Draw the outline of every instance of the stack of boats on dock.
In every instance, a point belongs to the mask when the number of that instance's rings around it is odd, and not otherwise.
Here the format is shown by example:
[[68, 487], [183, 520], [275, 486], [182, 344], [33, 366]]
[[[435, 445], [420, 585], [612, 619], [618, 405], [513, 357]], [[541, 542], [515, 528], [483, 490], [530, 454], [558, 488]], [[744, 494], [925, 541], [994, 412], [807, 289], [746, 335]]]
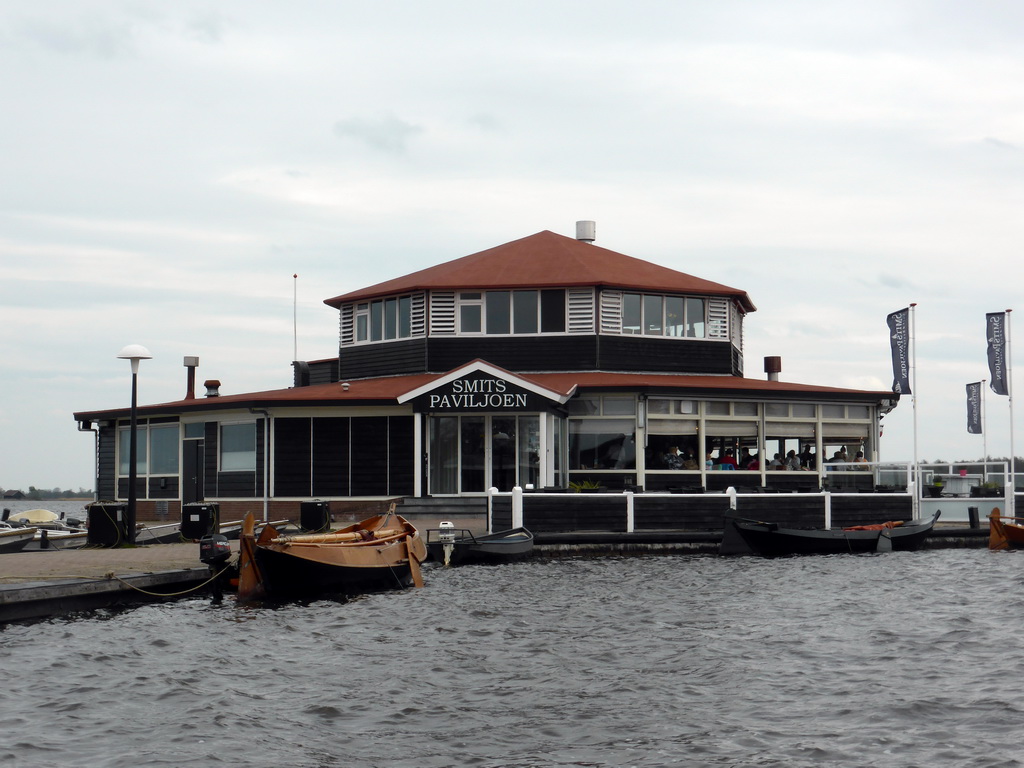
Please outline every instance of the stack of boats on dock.
[[3, 518], [0, 522], [0, 552], [73, 549], [83, 547], [87, 542], [87, 530], [78, 520], [71, 518], [64, 520], [63, 516], [46, 509], [34, 509], [14, 513], [4, 510]]

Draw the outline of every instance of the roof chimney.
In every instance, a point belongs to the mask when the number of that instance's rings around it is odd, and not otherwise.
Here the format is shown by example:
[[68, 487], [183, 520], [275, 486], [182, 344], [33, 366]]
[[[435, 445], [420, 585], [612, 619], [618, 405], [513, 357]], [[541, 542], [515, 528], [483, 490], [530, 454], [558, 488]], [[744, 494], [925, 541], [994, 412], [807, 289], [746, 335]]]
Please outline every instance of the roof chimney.
[[219, 388], [222, 383], [218, 380], [211, 379], [204, 382], [204, 386], [207, 388], [206, 397], [217, 397], [220, 395]]
[[779, 381], [779, 374], [782, 369], [781, 356], [766, 356], [764, 359], [764, 369], [767, 374], [768, 381]]
[[596, 238], [596, 225], [594, 221], [576, 221], [576, 239], [585, 242], [593, 243]]
[[188, 368], [187, 379], [187, 390], [185, 399], [195, 399], [195, 385], [196, 369], [199, 364], [199, 358], [196, 356], [184, 356], [184, 367]]

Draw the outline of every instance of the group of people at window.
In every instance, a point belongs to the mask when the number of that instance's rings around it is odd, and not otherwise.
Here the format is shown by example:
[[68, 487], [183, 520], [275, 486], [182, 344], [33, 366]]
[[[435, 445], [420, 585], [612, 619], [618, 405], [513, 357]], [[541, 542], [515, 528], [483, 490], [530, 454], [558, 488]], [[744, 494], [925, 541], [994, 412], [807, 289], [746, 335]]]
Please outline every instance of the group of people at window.
[[[704, 465], [707, 470], [732, 470], [759, 471], [763, 468], [760, 453], [752, 453], [747, 447], [740, 448], [738, 454], [732, 446], [707, 452], [704, 459]], [[651, 452], [648, 457], [648, 469], [694, 470], [700, 469], [694, 450], [689, 447], [680, 448], [678, 444], [671, 444], [666, 450]], [[793, 448], [786, 453], [775, 452], [764, 468], [770, 471], [817, 471], [818, 466], [816, 453], [810, 444], [804, 444], [800, 453]], [[853, 459], [849, 458], [844, 445], [835, 452], [829, 462], [867, 463], [863, 451], [857, 451]]]

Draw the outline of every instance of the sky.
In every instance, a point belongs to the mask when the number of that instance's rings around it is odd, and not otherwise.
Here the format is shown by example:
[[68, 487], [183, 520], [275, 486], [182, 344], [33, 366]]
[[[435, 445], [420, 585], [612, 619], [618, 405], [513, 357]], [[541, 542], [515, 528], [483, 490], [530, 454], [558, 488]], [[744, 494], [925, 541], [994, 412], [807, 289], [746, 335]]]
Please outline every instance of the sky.
[[72, 412], [120, 407], [130, 403], [130, 364], [115, 357], [127, 343], [149, 348], [138, 378], [140, 404], [176, 401], [185, 395], [184, 355], [199, 356], [198, 379], [217, 378], [223, 395], [289, 387], [292, 359], [315, 360], [337, 355], [338, 317], [322, 300], [548, 229], [572, 237], [578, 220], [596, 220], [597, 245], [745, 290], [759, 309], [745, 321], [745, 374], [763, 378], [763, 357], [782, 356], [782, 381], [887, 391], [893, 383], [885, 315], [914, 303], [915, 394], [884, 419], [882, 460], [948, 460], [1010, 454], [1011, 399], [988, 392], [984, 436], [966, 434], [965, 384], [987, 378], [985, 313], [1013, 309], [1022, 285], [1019, 256], [1024, 237], [1024, 4], [1013, 2], [643, 0], [360, 2], [6, 0], [0, 8], [0, 423], [0, 488], [93, 488], [94, 436], [78, 432]]

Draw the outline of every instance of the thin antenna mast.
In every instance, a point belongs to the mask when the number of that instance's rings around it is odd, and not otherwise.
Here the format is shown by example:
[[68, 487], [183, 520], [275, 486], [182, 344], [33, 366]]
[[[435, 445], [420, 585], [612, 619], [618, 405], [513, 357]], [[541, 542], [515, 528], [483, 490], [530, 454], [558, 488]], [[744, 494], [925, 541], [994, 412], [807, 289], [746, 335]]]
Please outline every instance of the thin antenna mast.
[[297, 273], [293, 275], [293, 361], [298, 361], [297, 344], [297, 282], [298, 276]]

